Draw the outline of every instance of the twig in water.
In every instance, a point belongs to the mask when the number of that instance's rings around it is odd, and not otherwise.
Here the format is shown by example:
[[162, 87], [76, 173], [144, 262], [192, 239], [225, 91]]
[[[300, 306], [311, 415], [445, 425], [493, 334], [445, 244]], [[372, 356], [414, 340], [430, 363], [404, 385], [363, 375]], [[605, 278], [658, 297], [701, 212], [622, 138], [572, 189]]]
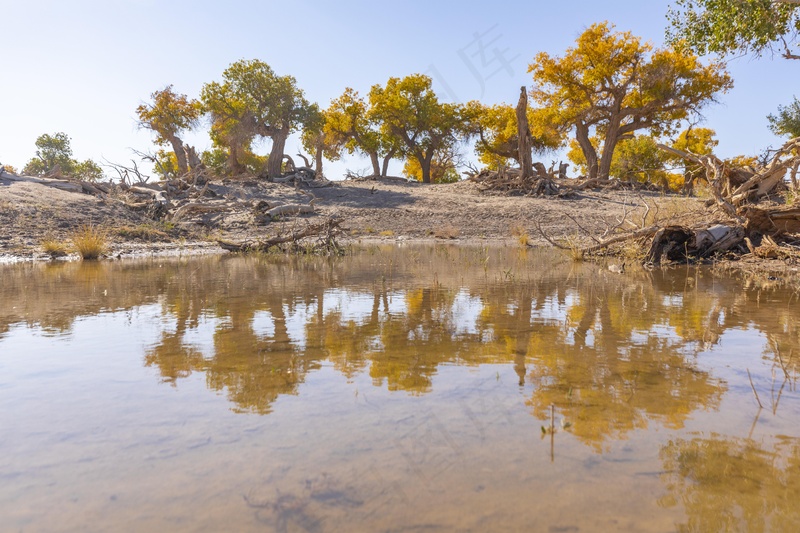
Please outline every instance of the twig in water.
[[763, 409], [763, 405], [760, 401], [756, 388], [754, 386], [753, 382], [749, 369], [746, 369], [751, 386], [753, 392], [760, 409]]
[[777, 356], [782, 370], [787, 380], [790, 379], [790, 375], [782, 359], [781, 353], [776, 341], [773, 347], [775, 352]]
[[562, 245], [558, 243], [553, 240], [547, 235], [546, 235], [541, 226], [538, 220], [535, 223], [537, 229], [542, 237], [549, 243], [553, 246], [559, 249], [566, 250], [570, 250], [570, 248]]

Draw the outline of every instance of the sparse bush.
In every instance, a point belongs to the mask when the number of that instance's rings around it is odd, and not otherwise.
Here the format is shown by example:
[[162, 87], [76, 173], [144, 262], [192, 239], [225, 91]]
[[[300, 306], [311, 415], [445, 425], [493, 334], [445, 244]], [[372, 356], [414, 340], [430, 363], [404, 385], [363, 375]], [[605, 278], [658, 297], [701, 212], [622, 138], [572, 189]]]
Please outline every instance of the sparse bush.
[[71, 239], [74, 246], [83, 260], [94, 260], [99, 258], [106, 250], [107, 232], [92, 225], [84, 225], [71, 235]]
[[437, 229], [433, 233], [434, 237], [444, 239], [456, 239], [460, 234], [460, 230], [452, 225], [447, 225]]

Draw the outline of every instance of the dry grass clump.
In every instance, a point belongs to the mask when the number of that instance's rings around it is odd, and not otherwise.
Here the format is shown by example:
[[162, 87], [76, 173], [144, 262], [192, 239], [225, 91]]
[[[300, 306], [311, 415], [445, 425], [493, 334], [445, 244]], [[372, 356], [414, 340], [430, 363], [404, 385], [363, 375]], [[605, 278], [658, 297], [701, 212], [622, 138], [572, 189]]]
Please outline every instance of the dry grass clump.
[[514, 225], [511, 229], [511, 235], [517, 239], [521, 247], [526, 247], [531, 245], [530, 241], [530, 237], [526, 229], [521, 225]]
[[93, 260], [97, 259], [106, 251], [107, 243], [107, 232], [92, 225], [83, 225], [71, 235], [72, 243], [83, 260]]
[[583, 250], [583, 244], [577, 234], [569, 236], [564, 239], [564, 246], [568, 248], [569, 254], [571, 258], [575, 262], [583, 262], [585, 254]]
[[139, 240], [147, 242], [165, 242], [170, 241], [170, 237], [166, 232], [146, 224], [133, 227], [127, 226], [118, 229], [116, 232], [120, 237], [131, 240]]
[[394, 231], [390, 230], [384, 230], [379, 233], [380, 236], [385, 237], [391, 237], [395, 235]]
[[69, 251], [68, 246], [62, 241], [51, 238], [46, 238], [41, 241], [41, 245], [45, 253], [49, 255], [53, 259], [66, 256]]
[[459, 237], [460, 233], [459, 229], [451, 225], [447, 225], [434, 230], [433, 233], [434, 237], [444, 239], [455, 239]]

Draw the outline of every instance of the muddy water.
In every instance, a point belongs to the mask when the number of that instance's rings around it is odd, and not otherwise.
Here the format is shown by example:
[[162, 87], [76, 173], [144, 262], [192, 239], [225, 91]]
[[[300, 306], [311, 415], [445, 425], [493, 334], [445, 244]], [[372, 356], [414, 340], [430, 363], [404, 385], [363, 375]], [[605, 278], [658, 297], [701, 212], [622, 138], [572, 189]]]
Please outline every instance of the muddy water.
[[797, 294], [749, 287], [700, 269], [616, 274], [599, 265], [575, 264], [563, 257], [508, 248], [437, 247], [370, 248], [344, 259], [223, 257], [114, 263], [13, 265], [0, 270], [0, 531], [795, 531], [800, 521], [800, 402], [796, 387], [800, 363], [800, 313]]

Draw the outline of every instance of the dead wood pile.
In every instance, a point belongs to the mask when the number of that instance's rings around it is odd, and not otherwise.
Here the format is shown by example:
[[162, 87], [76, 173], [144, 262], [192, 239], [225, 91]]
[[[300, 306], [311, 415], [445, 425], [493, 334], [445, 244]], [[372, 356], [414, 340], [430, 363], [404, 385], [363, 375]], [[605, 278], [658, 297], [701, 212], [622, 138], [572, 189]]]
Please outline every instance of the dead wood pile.
[[646, 249], [645, 264], [655, 265], [673, 262], [701, 261], [724, 252], [736, 257], [749, 254], [761, 258], [777, 258], [795, 262], [800, 260], [800, 206], [793, 204], [787, 205], [779, 194], [787, 189], [786, 176], [790, 176], [795, 198], [799, 192], [796, 177], [800, 163], [800, 137], [788, 142], [776, 152], [767, 163], [752, 169], [735, 168], [713, 155], [700, 156], [661, 145], [661, 148], [703, 167], [713, 199], [707, 202], [707, 206], [716, 210], [715, 223], [691, 226], [671, 224], [645, 226], [646, 212], [639, 226], [626, 218], [600, 238], [587, 233], [594, 243], [583, 247], [568, 247], [554, 241], [538, 228], [543, 237], [558, 247], [566, 248], [581, 255], [602, 251], [612, 245], [638, 239]]
[[643, 183], [635, 181], [623, 181], [616, 179], [601, 179], [597, 178], [589, 179], [566, 179], [567, 164], [561, 163], [557, 169], [554, 162], [548, 170], [542, 163], [538, 162], [533, 164], [534, 173], [530, 176], [524, 177], [521, 169], [511, 168], [503, 168], [496, 170], [485, 169], [480, 171], [474, 170], [467, 174], [470, 181], [477, 183], [481, 192], [511, 195], [531, 195], [568, 197], [580, 191], [591, 189], [613, 190], [624, 189], [662, 191], [661, 187], [651, 183]]
[[[552, 166], [548, 171], [541, 162], [533, 163], [534, 173], [527, 177], [521, 169], [505, 168], [496, 171], [487, 169], [474, 173], [469, 177], [470, 181], [476, 183], [482, 192], [489, 192], [509, 194], [554, 196], [562, 194], [561, 187], [555, 182], [556, 174]], [[557, 174], [565, 174], [566, 169], [563, 164]]]
[[218, 244], [224, 249], [232, 252], [243, 253], [258, 252], [267, 253], [276, 249], [286, 252], [297, 252], [333, 255], [340, 255], [344, 249], [339, 245], [338, 238], [345, 233], [341, 226], [341, 219], [331, 217], [317, 223], [307, 223], [303, 225], [296, 223], [272, 237], [254, 242], [244, 242], [238, 243], [219, 240]]
[[703, 166], [714, 198], [708, 205], [716, 207], [724, 222], [707, 227], [664, 227], [655, 234], [647, 255], [647, 261], [654, 264], [667, 262], [704, 259], [719, 252], [730, 251], [739, 255], [751, 253], [759, 257], [774, 256], [800, 258], [799, 250], [792, 243], [798, 239], [794, 235], [800, 231], [800, 206], [771, 203], [786, 187], [785, 178], [790, 171], [793, 179], [800, 162], [800, 137], [789, 141], [774, 154], [769, 162], [755, 169], [745, 169], [732, 167], [713, 155], [700, 156], [660, 145], [664, 149]]

